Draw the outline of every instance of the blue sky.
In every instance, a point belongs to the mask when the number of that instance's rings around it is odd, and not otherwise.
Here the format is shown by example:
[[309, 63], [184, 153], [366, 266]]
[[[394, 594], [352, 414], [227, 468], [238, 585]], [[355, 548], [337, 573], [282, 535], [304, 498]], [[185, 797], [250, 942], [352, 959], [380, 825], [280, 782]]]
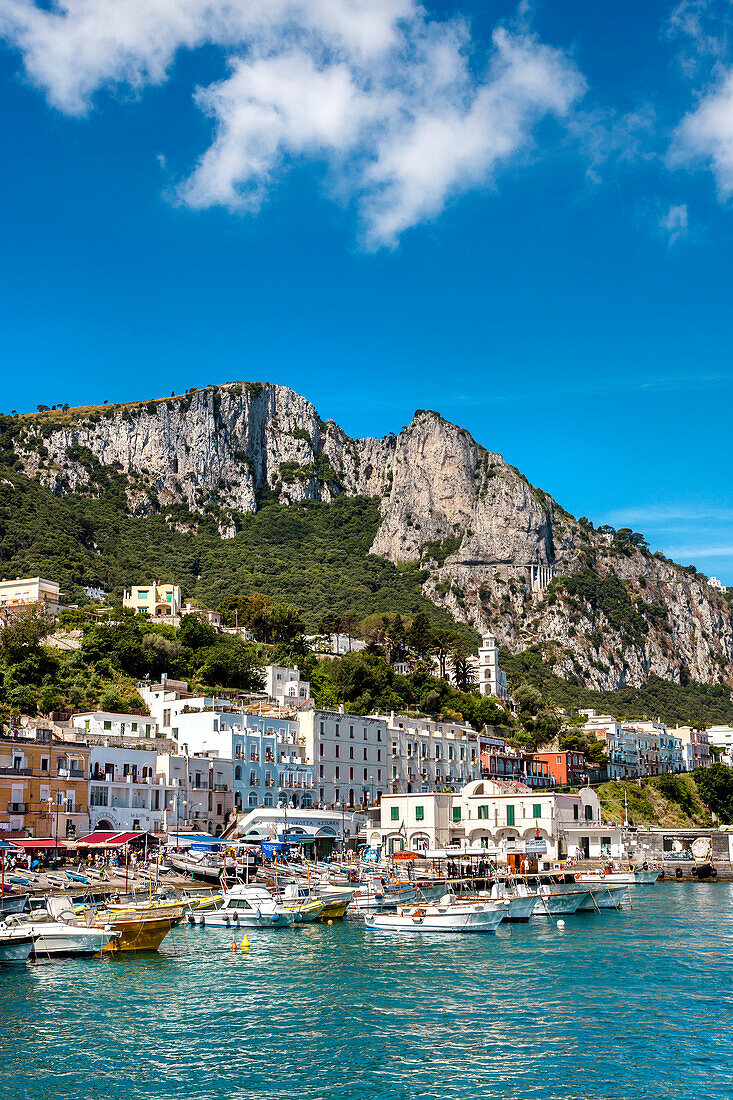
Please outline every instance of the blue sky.
[[510, 3], [474, 0], [417, 7], [413, 0], [110, 0], [66, 0], [63, 9], [29, 0], [0, 0], [0, 124], [6, 164], [0, 178], [0, 310], [5, 412], [65, 401], [75, 404], [143, 398], [236, 378], [289, 384], [354, 435], [399, 431], [417, 408], [434, 407], [503, 455], [575, 514], [644, 531], [653, 546], [733, 585], [733, 494], [730, 481], [732, 391], [730, 278], [733, 237], [733, 61], [731, 0]]

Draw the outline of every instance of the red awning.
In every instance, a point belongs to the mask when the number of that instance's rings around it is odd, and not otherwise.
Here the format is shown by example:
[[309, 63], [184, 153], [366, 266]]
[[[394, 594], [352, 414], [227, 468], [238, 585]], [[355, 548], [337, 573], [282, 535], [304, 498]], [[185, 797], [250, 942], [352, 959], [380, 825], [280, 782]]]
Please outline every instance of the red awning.
[[26, 850], [34, 850], [53, 849], [64, 850], [68, 847], [64, 842], [55, 840], [52, 838], [48, 839], [28, 838], [12, 838], [9, 842]]
[[124, 832], [96, 831], [76, 841], [76, 847], [115, 848], [121, 847], [128, 843], [143, 838], [146, 834], [143, 832]]

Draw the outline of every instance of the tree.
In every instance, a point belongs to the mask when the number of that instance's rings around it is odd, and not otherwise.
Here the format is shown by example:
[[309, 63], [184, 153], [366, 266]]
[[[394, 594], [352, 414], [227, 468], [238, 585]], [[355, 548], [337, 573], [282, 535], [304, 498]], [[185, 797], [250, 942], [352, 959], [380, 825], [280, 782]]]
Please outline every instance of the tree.
[[206, 685], [240, 689], [246, 691], [259, 691], [264, 685], [264, 678], [261, 667], [257, 663], [252, 647], [245, 644], [237, 635], [229, 638], [224, 642], [199, 652], [198, 656], [202, 659], [197, 671], [198, 678]]
[[32, 605], [25, 609], [14, 611], [4, 624], [0, 630], [0, 653], [3, 657], [12, 661], [22, 661], [33, 652], [38, 650], [40, 643], [50, 632], [52, 621], [39, 605]]
[[406, 636], [406, 643], [411, 648], [421, 657], [431, 652], [434, 647], [434, 638], [427, 615], [423, 612], [419, 612], [414, 618]]
[[699, 768], [694, 771], [693, 776], [702, 797], [711, 811], [719, 816], [722, 822], [726, 824], [733, 823], [733, 770], [720, 763], [715, 763], [705, 768]]
[[213, 625], [195, 614], [186, 614], [181, 619], [178, 636], [180, 644], [188, 650], [196, 651], [202, 648], [209, 647], [215, 644], [218, 636]]
[[465, 647], [460, 646], [454, 649], [450, 658], [450, 666], [456, 686], [463, 692], [467, 692], [475, 680], [475, 671], [472, 664], [469, 659], [469, 655]]

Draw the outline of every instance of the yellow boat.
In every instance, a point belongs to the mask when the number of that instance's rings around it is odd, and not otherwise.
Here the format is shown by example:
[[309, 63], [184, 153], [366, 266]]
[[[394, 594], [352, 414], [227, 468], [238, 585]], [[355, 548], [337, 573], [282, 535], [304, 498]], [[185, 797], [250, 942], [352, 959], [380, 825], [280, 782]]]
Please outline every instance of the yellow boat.
[[99, 914], [92, 923], [93, 927], [110, 928], [119, 934], [102, 949], [102, 954], [112, 954], [122, 952], [154, 951], [158, 949], [163, 939], [178, 922], [179, 918], [170, 915], [132, 914], [115, 914], [111, 913]]

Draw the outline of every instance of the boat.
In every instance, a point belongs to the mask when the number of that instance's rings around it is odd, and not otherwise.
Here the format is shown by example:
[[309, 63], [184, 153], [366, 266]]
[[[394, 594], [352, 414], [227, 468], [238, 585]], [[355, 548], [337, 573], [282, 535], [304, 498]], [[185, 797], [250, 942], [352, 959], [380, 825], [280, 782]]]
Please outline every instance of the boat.
[[595, 885], [599, 884], [628, 885], [647, 885], [654, 884], [661, 874], [661, 870], [651, 869], [638, 869], [631, 868], [627, 871], [622, 870], [591, 872], [581, 872], [576, 877], [576, 881]]
[[249, 927], [276, 928], [291, 927], [295, 922], [295, 912], [285, 908], [274, 899], [265, 887], [258, 885], [248, 885], [240, 884], [225, 893], [223, 902], [220, 908], [198, 913], [189, 912], [188, 919], [189, 923], [201, 927], [225, 927], [234, 929]]
[[396, 908], [402, 905], [406, 905], [416, 900], [417, 892], [413, 885], [404, 883], [387, 883], [382, 877], [374, 876], [366, 883], [360, 884], [354, 892], [350, 906], [359, 911], [375, 911], [379, 912]]
[[342, 920], [355, 892], [355, 887], [348, 887], [333, 884], [325, 874], [318, 879], [314, 876], [302, 877], [300, 873], [295, 873], [290, 875], [280, 876], [275, 876], [275, 885], [284, 887], [295, 886], [301, 899], [315, 899], [323, 903], [323, 912], [316, 918], [320, 921], [337, 920]]
[[4, 919], [8, 915], [22, 912], [27, 909], [29, 900], [29, 894], [13, 894], [5, 893], [0, 898], [0, 919]]
[[8, 926], [24, 930], [33, 937], [32, 956], [37, 959], [65, 956], [95, 956], [116, 936], [115, 930], [104, 928], [90, 928], [81, 923], [69, 899], [65, 897], [48, 897], [45, 909], [35, 909], [32, 913], [15, 915], [9, 919]]
[[102, 954], [126, 952], [154, 951], [158, 949], [162, 941], [171, 929], [178, 923], [180, 918], [142, 912], [112, 913], [106, 910], [99, 910], [94, 917], [90, 919], [88, 926], [109, 929], [118, 934], [103, 947]]
[[539, 886], [537, 893], [538, 899], [532, 916], [543, 916], [547, 917], [573, 914], [577, 912], [584, 900], [590, 901], [589, 893], [570, 889], [553, 892], [547, 884]]
[[512, 891], [504, 881], [496, 881], [489, 892], [479, 892], [472, 900], [484, 900], [488, 898], [495, 901], [501, 900], [507, 903], [504, 910], [503, 920], [512, 923], [527, 923], [534, 912], [538, 899], [538, 895], [527, 890], [523, 893], [517, 893], [516, 888]]
[[190, 852], [187, 856], [169, 853], [166, 857], [167, 861], [174, 870], [181, 874], [186, 875], [212, 883], [219, 884], [222, 877], [231, 877], [237, 874], [238, 867], [235, 859], [218, 857], [210, 853], [201, 853], [198, 857]]
[[295, 923], [301, 923], [314, 921], [320, 918], [324, 910], [324, 903], [314, 896], [309, 898], [307, 892], [301, 893], [296, 884], [288, 884], [281, 895], [276, 899], [285, 911], [293, 913]]
[[0, 923], [0, 964], [20, 962], [27, 961], [31, 953], [36, 936], [29, 930], [15, 927], [9, 927], [4, 923]]
[[467, 903], [447, 894], [439, 904], [410, 907], [398, 907], [395, 913], [377, 913], [365, 915], [365, 927], [378, 931], [446, 933], [495, 933], [504, 918], [505, 906], [501, 904], [475, 902]]
[[591, 911], [599, 909], [621, 909], [624, 897], [628, 896], [628, 885], [611, 884], [607, 885], [601, 883], [597, 886], [589, 887], [582, 902], [578, 907], [577, 912]]

